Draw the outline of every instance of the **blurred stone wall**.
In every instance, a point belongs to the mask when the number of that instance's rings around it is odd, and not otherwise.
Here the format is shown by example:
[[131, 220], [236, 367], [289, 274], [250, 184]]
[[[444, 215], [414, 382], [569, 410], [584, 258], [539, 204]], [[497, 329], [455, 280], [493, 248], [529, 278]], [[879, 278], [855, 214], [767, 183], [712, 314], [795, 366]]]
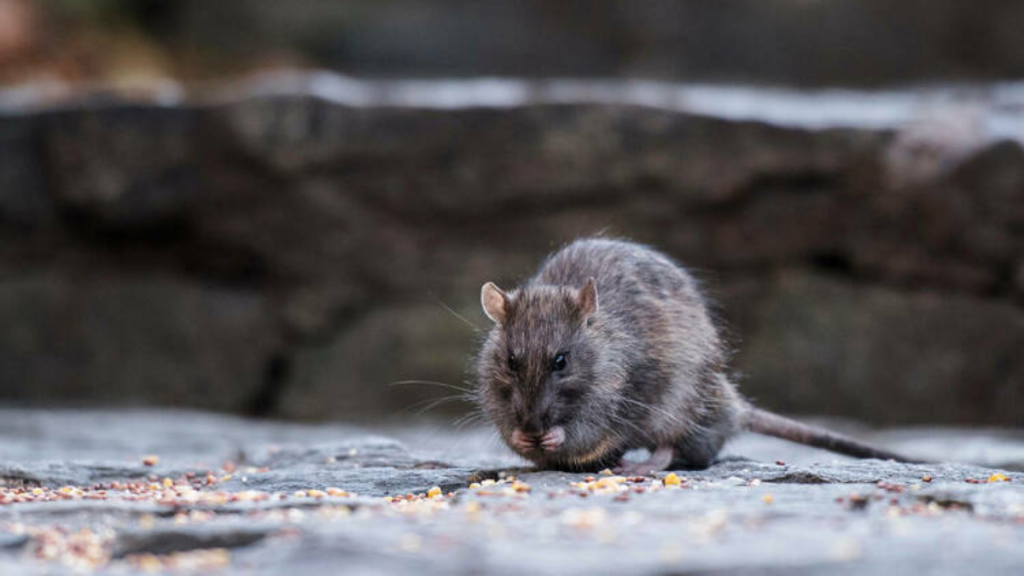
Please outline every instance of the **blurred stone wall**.
[[398, 77], [502, 76], [549, 77], [640, 77], [669, 80], [711, 81], [814, 86], [866, 86], [1012, 78], [1024, 75], [1024, 44], [1018, 40], [1024, 25], [1024, 4], [1014, 0], [965, 1], [961, 0], [720, 0], [603, 0], [573, 1], [527, 0], [384, 0], [41, 0], [0, 0], [0, 83], [28, 78], [103, 79], [125, 82], [157, 76], [197, 79], [293, 65], [330, 69], [361, 76]]
[[[509, 286], [530, 273], [545, 253], [578, 236], [602, 233], [652, 243], [695, 268], [717, 300], [734, 342], [743, 391], [763, 404], [784, 411], [853, 416], [875, 422], [1019, 424], [1024, 397], [1024, 133], [1024, 85], [1000, 85], [967, 92], [815, 93], [612, 83], [358, 82], [320, 75], [265, 82], [175, 104], [108, 99], [37, 108], [9, 105], [0, 119], [0, 400], [38, 404], [140, 404], [185, 405], [285, 417], [362, 419], [410, 414], [450, 389], [392, 383], [413, 379], [462, 385], [468, 360], [487, 322], [478, 309], [479, 287], [487, 279]], [[433, 413], [459, 412], [467, 407], [454, 403]]]
[[992, 0], [982, 3], [959, 0], [836, 0], [825, 2], [802, 0], [652, 0], [524, 1], [420, 0], [306, 0], [298, 2], [271, 0], [151, 0], [120, 5], [135, 6], [138, 19], [179, 58], [191, 56], [210, 69], [231, 70], [241, 62], [270, 58], [306, 62], [352, 74], [390, 76], [623, 76], [700, 81], [726, 81], [811, 85], [879, 85], [931, 81], [1019, 77], [1024, 71], [1024, 44], [1018, 39], [1024, 26], [1024, 4], [1013, 0]]

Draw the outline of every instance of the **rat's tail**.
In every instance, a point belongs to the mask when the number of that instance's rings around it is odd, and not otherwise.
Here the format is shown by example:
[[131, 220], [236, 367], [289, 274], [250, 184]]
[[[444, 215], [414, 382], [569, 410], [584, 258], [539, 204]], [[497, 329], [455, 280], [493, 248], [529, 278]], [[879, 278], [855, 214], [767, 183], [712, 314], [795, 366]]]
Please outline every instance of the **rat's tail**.
[[804, 424], [752, 406], [744, 411], [743, 424], [745, 429], [753, 432], [771, 436], [859, 458], [872, 458], [912, 463], [921, 462], [883, 449], [879, 449], [825, 429]]

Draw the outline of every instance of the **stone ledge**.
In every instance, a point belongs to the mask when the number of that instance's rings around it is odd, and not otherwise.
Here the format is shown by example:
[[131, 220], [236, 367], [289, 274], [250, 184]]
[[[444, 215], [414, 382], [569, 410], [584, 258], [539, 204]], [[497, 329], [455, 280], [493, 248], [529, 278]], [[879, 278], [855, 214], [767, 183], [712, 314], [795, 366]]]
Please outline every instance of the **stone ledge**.
[[[461, 383], [475, 334], [438, 304], [438, 299], [474, 325], [485, 326], [474, 296], [488, 278], [508, 285], [525, 276], [550, 249], [577, 236], [604, 232], [654, 244], [702, 272], [743, 352], [738, 357], [747, 392], [773, 407], [824, 407], [835, 398], [812, 359], [839, 358], [851, 391], [869, 387], [868, 373], [845, 368], [871, 364], [897, 382], [903, 374], [937, 409], [905, 414], [879, 408], [880, 398], [831, 405], [827, 410], [871, 420], [1013, 423], [1021, 366], [1013, 355], [994, 353], [978, 334], [1000, 335], [999, 351], [1019, 341], [1024, 293], [1023, 227], [1024, 153], [1015, 127], [1024, 89], [1018, 84], [870, 93], [569, 81], [359, 81], [322, 73], [258, 79], [195, 90], [158, 89], [149, 98], [113, 93], [30, 106], [7, 97], [9, 114], [0, 121], [0, 291], [8, 295], [0, 311], [0, 365], [20, 367], [0, 374], [0, 398], [58, 401], [70, 390], [81, 401], [165, 402], [304, 418], [390, 414], [431, 398], [430, 389], [387, 386], [408, 379]], [[932, 330], [874, 333], [876, 347], [844, 342], [840, 333], [804, 346], [817, 325], [793, 323], [779, 311], [812, 296], [805, 309], [839, 317], [851, 294], [860, 294], [865, 326], [891, 323], [885, 302], [906, 302], [952, 332], [939, 339]], [[139, 339], [119, 340], [121, 313], [110, 302], [129, 293]], [[196, 328], [209, 340], [197, 349], [180, 344]], [[788, 400], [777, 382], [801, 382], [798, 400]], [[933, 360], [952, 353], [972, 360], [937, 368]], [[188, 393], [205, 385], [224, 387], [223, 395]], [[877, 351], [904, 350], [899, 363]], [[784, 365], [763, 359], [800, 357]]]

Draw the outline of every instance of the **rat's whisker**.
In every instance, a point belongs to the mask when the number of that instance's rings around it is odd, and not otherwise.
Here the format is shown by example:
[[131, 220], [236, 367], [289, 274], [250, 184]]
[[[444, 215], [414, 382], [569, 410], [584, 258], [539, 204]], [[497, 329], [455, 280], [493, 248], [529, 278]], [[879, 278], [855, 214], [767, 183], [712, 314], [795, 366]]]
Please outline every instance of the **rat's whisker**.
[[417, 416], [421, 416], [425, 413], [439, 406], [447, 403], [459, 401], [460, 402], [464, 402], [468, 401], [461, 395], [455, 395], [457, 396], [443, 397], [435, 400], [429, 403], [415, 414]]
[[414, 415], [419, 416], [431, 409], [437, 406], [445, 403], [458, 401], [467, 402], [471, 401], [463, 394], [457, 394], [448, 396], [428, 398], [411, 404], [402, 409], [398, 414], [405, 414], [422, 406], [426, 405], [426, 407], [419, 411]]
[[655, 406], [630, 398], [624, 396], [618, 399], [627, 403], [629, 403], [650, 411], [661, 415], [668, 419], [672, 422], [678, 424], [683, 424], [683, 422], [679, 416], [670, 413], [662, 408]]
[[613, 422], [627, 426], [639, 433], [641, 437], [650, 439], [650, 433], [640, 427], [635, 423], [624, 417], [611, 413], [609, 416]]
[[430, 294], [442, 308], [469, 327], [475, 332], [479, 332], [483, 330], [458, 313], [439, 298], [436, 294], [430, 293]]
[[452, 422], [452, 425], [456, 427], [457, 431], [469, 424], [481, 422], [485, 415], [479, 411], [472, 411], [458, 418]]
[[400, 381], [392, 382], [388, 384], [389, 386], [408, 385], [430, 385], [448, 388], [469, 394], [473, 393], [473, 390], [461, 387], [448, 383], [435, 381], [421, 380], [404, 380]]

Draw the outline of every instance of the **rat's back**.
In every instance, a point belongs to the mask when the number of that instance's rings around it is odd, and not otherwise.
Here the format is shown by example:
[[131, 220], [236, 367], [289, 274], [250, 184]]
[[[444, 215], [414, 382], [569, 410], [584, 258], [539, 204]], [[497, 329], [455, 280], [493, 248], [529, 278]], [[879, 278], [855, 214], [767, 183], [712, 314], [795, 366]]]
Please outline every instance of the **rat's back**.
[[670, 297], [680, 292], [690, 292], [696, 295], [693, 279], [685, 270], [663, 254], [649, 247], [628, 241], [600, 238], [579, 239], [549, 256], [541, 266], [531, 283], [574, 286], [584, 284], [589, 277], [594, 277], [602, 291], [602, 297], [631, 297], [650, 294]]
[[619, 240], [600, 238], [578, 239], [548, 257], [530, 283], [552, 285], [581, 286], [591, 277], [595, 279], [599, 296], [599, 308], [604, 320], [618, 324], [617, 328], [635, 336], [655, 336], [674, 327], [666, 324], [674, 318], [681, 322], [696, 323], [703, 329], [716, 333], [708, 317], [705, 302], [694, 279], [684, 268], [662, 253], [641, 244]]

